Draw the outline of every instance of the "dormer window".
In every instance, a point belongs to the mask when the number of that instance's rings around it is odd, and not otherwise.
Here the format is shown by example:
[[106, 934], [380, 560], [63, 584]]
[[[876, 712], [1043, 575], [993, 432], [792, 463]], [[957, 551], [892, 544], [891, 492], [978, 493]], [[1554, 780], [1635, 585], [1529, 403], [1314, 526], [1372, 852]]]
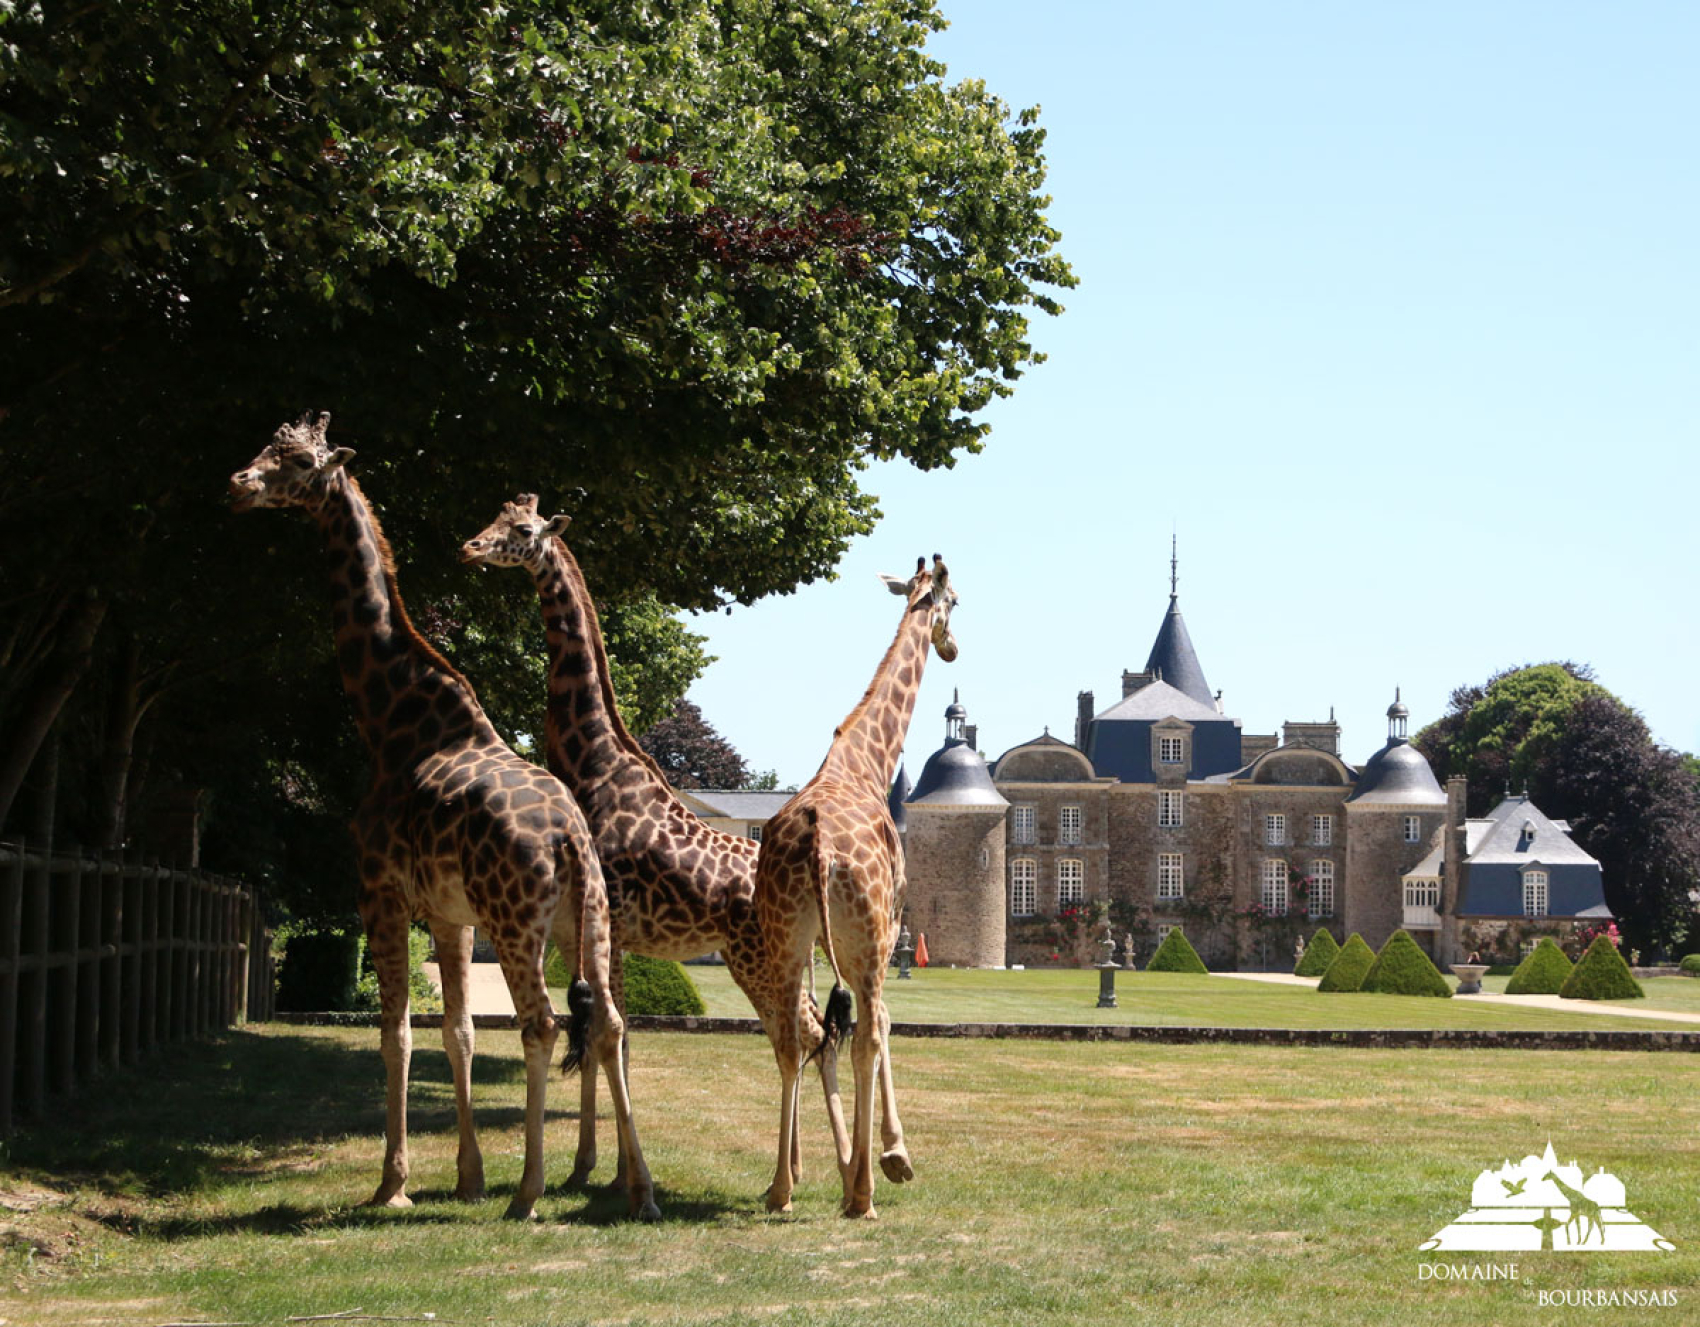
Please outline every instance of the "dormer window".
[[1178, 737], [1163, 736], [1159, 740], [1159, 756], [1161, 764], [1181, 764], [1184, 760], [1184, 743], [1182, 738]]

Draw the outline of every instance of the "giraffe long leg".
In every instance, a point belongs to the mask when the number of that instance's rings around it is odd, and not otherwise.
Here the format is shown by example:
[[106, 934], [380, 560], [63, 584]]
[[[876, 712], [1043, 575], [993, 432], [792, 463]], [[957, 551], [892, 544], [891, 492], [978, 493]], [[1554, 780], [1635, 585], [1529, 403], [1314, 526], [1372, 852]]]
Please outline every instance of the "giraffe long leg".
[[[585, 1056], [577, 1066], [580, 1077], [580, 1105], [578, 1138], [573, 1168], [567, 1182], [567, 1187], [576, 1188], [586, 1185], [597, 1161], [596, 1118], [596, 1092], [598, 1068], [596, 1056]], [[579, 908], [572, 906], [558, 908], [553, 935], [558, 952], [575, 977], [581, 975], [575, 970], [580, 952], [579, 928]]]
[[792, 1165], [792, 1142], [796, 1128], [798, 1084], [802, 1066], [802, 1053], [796, 1026], [796, 1016], [794, 1008], [789, 1017], [782, 1016], [776, 1020], [773, 1046], [781, 1078], [778, 1154], [774, 1178], [765, 1197], [766, 1210], [770, 1212], [790, 1212], [794, 1187]]
[[[512, 996], [521, 1035], [526, 1070], [525, 1153], [520, 1184], [504, 1216], [513, 1219], [530, 1219], [546, 1185], [543, 1148], [546, 1097], [550, 1062], [558, 1031], [543, 977], [544, 945], [535, 933], [496, 938], [497, 953]], [[529, 896], [547, 896], [543, 890]]]
[[470, 965], [474, 934], [473, 927], [433, 922], [432, 927], [440, 969], [444, 1007], [442, 1031], [444, 1046], [451, 1068], [459, 1134], [456, 1199], [473, 1202], [485, 1196], [483, 1164], [476, 1133], [471, 1096], [471, 1069], [473, 1060], [475, 1036], [469, 1004]]
[[898, 1115], [893, 1078], [889, 1012], [882, 999], [880, 1003], [880, 1053], [878, 1059], [881, 1117], [882, 1153], [880, 1159], [881, 1169], [890, 1182], [903, 1183], [914, 1179], [913, 1167], [904, 1141], [902, 1125]]
[[873, 1219], [876, 1215], [873, 1205], [872, 1114], [876, 1075], [876, 1062], [881, 1052], [882, 1012], [879, 977], [875, 976], [860, 983], [862, 1006], [852, 1041], [852, 1058], [855, 1077], [855, 1106], [850, 1163], [845, 1177], [845, 1196], [843, 1216]]
[[369, 883], [362, 905], [369, 947], [379, 982], [382, 1056], [386, 1067], [386, 1146], [381, 1180], [367, 1205], [403, 1208], [413, 1205], [405, 1193], [409, 1170], [406, 1111], [412, 1042], [409, 1012], [407, 918], [394, 896], [380, 894]]

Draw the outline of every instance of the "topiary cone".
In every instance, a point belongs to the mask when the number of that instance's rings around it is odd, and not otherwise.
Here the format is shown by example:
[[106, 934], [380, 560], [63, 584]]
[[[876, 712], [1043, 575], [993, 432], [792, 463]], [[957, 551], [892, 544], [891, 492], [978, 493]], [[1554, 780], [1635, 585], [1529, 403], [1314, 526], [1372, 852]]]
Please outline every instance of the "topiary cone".
[[1452, 988], [1427, 955], [1408, 932], [1400, 928], [1390, 936], [1362, 981], [1360, 989], [1366, 992], [1446, 998], [1453, 996]]
[[1510, 995], [1533, 994], [1558, 994], [1573, 971], [1575, 966], [1558, 945], [1549, 937], [1543, 937], [1528, 956], [1524, 958], [1508, 981], [1505, 992]]
[[1320, 992], [1345, 993], [1358, 991], [1375, 960], [1375, 954], [1358, 933], [1354, 932], [1349, 937], [1323, 976], [1317, 988]]
[[1561, 988], [1559, 994], [1564, 998], [1608, 1000], [1643, 998], [1646, 994], [1608, 936], [1602, 935], [1596, 937]]
[[1317, 930], [1294, 969], [1294, 976], [1321, 977], [1340, 951], [1340, 945], [1325, 927]]
[[1170, 931], [1147, 965], [1147, 971], [1198, 973], [1207, 973], [1208, 969], [1186, 938], [1182, 929], [1177, 927]]

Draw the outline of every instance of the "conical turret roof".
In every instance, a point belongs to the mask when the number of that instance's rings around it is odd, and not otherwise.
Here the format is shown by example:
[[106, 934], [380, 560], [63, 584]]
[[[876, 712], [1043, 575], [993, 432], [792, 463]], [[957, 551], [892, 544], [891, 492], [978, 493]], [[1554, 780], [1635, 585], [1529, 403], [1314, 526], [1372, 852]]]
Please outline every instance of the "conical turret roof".
[[1161, 680], [1202, 704], [1214, 709], [1215, 699], [1203, 673], [1179, 607], [1177, 595], [1171, 594], [1168, 608], [1146, 664], [1146, 671], [1156, 674]]

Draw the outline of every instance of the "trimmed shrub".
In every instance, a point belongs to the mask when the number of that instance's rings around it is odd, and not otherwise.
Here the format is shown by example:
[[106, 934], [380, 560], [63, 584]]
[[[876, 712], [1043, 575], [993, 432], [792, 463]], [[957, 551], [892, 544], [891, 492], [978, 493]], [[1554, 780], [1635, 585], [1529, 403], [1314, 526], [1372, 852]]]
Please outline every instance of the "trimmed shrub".
[[[707, 1007], [685, 968], [676, 961], [655, 959], [627, 952], [623, 959], [625, 1010], [626, 1014], [665, 1015], [703, 1015]], [[560, 953], [552, 945], [546, 961], [545, 980], [550, 987], [567, 987], [572, 979], [572, 970]]]
[[356, 992], [361, 936], [353, 929], [296, 930], [283, 937], [277, 985], [276, 1009], [289, 1012], [315, 1012], [348, 1011], [357, 1008]]
[[1189, 942], [1179, 926], [1170, 931], [1147, 965], [1147, 971], [1175, 972], [1205, 974], [1208, 969]]
[[1354, 932], [1348, 938], [1322, 977], [1317, 989], [1323, 992], [1349, 993], [1359, 991], [1365, 977], [1375, 961], [1375, 954], [1358, 933]]
[[1363, 979], [1359, 989], [1365, 992], [1429, 997], [1450, 998], [1454, 992], [1445, 978], [1414, 939], [1404, 929], [1398, 929], [1390, 936]]
[[[410, 1013], [440, 1013], [445, 1010], [437, 985], [423, 971], [423, 964], [430, 956], [432, 943], [429, 934], [421, 926], [409, 926], [408, 976]], [[359, 947], [359, 973], [352, 1008], [375, 1011], [381, 1007], [377, 976], [366, 940], [362, 935]]]
[[1700, 954], [1689, 954], [1680, 961], [1680, 968], [1686, 975], [1700, 977]]
[[1505, 993], [1510, 995], [1531, 994], [1559, 994], [1575, 966], [1551, 937], [1543, 937], [1531, 952], [1516, 969], [1506, 987]]
[[1645, 992], [1608, 936], [1602, 935], [1596, 937], [1564, 983], [1559, 993], [1563, 998], [1609, 1000], [1644, 998]]
[[1293, 975], [1321, 978], [1340, 951], [1340, 946], [1326, 928], [1318, 928], [1295, 967]]

